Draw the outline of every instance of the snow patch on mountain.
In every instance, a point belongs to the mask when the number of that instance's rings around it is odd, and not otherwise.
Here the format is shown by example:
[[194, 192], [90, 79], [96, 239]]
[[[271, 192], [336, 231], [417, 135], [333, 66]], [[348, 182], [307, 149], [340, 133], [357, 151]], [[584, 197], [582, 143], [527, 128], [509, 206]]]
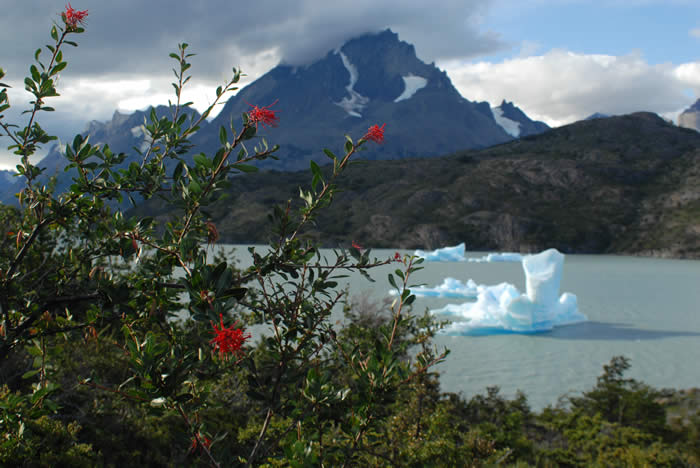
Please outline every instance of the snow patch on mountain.
[[510, 119], [504, 116], [501, 107], [496, 107], [491, 109], [495, 120], [507, 133], [516, 138], [520, 136], [520, 123], [516, 121]]
[[363, 96], [353, 89], [357, 82], [359, 75], [357, 69], [349, 60], [345, 54], [341, 51], [336, 51], [340, 56], [342, 61], [350, 76], [349, 84], [345, 87], [350, 96], [344, 98], [339, 102], [335, 104], [341, 107], [350, 115], [356, 117], [362, 117], [360, 113], [369, 101], [367, 97]]
[[143, 137], [143, 140], [139, 146], [139, 150], [143, 153], [148, 149], [152, 142], [151, 138], [146, 134], [144, 125], [142, 125], [131, 128], [130, 131], [133, 137], [138, 138]]
[[404, 91], [393, 102], [397, 102], [411, 98], [417, 91], [423, 88], [427, 85], [428, 80], [422, 77], [411, 74], [402, 77], [404, 81], [405, 87]]
[[129, 129], [133, 137], [137, 138], [141, 137], [145, 135], [144, 127], [141, 125]]

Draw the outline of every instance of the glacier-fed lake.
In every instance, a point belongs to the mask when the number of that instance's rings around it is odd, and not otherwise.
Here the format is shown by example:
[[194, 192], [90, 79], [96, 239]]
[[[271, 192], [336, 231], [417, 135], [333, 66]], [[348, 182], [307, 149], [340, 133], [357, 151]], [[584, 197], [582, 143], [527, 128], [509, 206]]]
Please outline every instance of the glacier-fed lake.
[[[627, 375], [658, 388], [681, 388], [700, 387], [700, 261], [601, 255], [566, 255], [560, 293], [569, 292], [577, 295], [579, 310], [588, 317], [588, 322], [557, 328], [550, 332], [531, 334], [502, 334], [482, 336], [438, 336], [435, 341], [439, 348], [446, 346], [452, 351], [446, 361], [438, 367], [443, 391], [462, 393], [467, 398], [485, 391], [487, 386], [499, 386], [503, 395], [513, 397], [518, 389], [525, 393], [532, 408], [539, 409], [556, 402], [562, 394], [576, 395], [594, 385], [604, 365], [615, 355], [630, 357], [632, 366]], [[508, 282], [525, 292], [525, 278], [521, 263], [424, 262], [424, 269], [412, 275], [413, 282], [435, 287], [448, 277], [489, 285]], [[349, 284], [351, 297], [366, 297], [379, 303], [386, 298], [390, 289], [386, 275], [400, 264], [372, 270], [371, 275], [377, 282], [371, 283], [358, 274], [340, 281], [340, 287]], [[414, 304], [414, 312], [443, 307], [448, 304], [465, 302], [460, 299], [418, 298]], [[242, 267], [251, 263], [246, 246], [225, 246], [234, 249]], [[393, 255], [396, 250], [373, 250], [373, 255], [382, 260]], [[482, 257], [484, 252], [468, 252], [466, 257]], [[322, 252], [332, 259], [332, 250]], [[266, 247], [257, 247], [262, 253]]]

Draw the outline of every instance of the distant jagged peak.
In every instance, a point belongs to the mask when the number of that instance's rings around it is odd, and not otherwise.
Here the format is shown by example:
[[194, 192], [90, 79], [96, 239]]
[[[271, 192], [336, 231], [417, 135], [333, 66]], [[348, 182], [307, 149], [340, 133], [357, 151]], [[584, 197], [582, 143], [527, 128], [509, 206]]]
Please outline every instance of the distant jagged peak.
[[611, 117], [611, 115], [598, 112], [596, 112], [583, 119], [586, 120], [590, 120], [607, 118]]
[[495, 120], [507, 133], [515, 138], [519, 137], [521, 132], [520, 123], [505, 116], [504, 108], [505, 100], [501, 106], [492, 108], [493, 116]]
[[700, 99], [699, 99], [687, 109], [682, 113], [699, 112], [700, 112]]
[[496, 107], [492, 107], [491, 111], [496, 122], [512, 137], [517, 138], [544, 132], [550, 129], [548, 125], [543, 122], [531, 120], [523, 111], [512, 102], [503, 99], [500, 105]]

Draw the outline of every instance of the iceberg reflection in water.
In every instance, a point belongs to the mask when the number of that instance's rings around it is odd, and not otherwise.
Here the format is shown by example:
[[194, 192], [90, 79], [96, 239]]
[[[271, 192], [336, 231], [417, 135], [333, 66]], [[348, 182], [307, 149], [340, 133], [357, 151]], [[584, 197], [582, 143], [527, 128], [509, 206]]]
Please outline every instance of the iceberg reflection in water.
[[418, 287], [411, 291], [418, 296], [476, 298], [476, 302], [468, 302], [461, 304], [450, 304], [440, 309], [430, 310], [433, 314], [449, 316], [455, 321], [444, 329], [444, 333], [456, 335], [476, 335], [514, 333], [532, 333], [549, 331], [558, 326], [569, 325], [586, 321], [587, 317], [578, 310], [577, 298], [574, 294], [566, 293], [559, 296], [560, 283], [563, 271], [564, 255], [552, 248], [536, 255], [522, 256], [522, 264], [526, 279], [526, 293], [522, 294], [516, 287], [506, 282], [492, 286], [477, 285], [472, 279], [465, 284], [453, 278], [448, 278], [440, 285], [433, 288]]

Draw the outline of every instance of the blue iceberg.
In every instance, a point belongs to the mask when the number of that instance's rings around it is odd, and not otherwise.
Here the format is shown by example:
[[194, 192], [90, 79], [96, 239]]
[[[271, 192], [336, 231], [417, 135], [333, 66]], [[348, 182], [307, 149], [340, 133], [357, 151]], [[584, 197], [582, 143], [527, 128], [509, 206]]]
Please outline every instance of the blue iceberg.
[[477, 287], [478, 291], [476, 302], [448, 305], [440, 309], [432, 310], [433, 314], [447, 315], [457, 319], [443, 331], [448, 334], [473, 335], [499, 333], [530, 333], [550, 331], [553, 327], [578, 323], [586, 321], [587, 317], [578, 310], [577, 298], [574, 294], [566, 293], [559, 296], [560, 285], [563, 269], [564, 255], [553, 248], [538, 254], [522, 257], [522, 264], [526, 279], [526, 293], [522, 294], [516, 287], [508, 283], [503, 283], [493, 286]]
[[[442, 284], [431, 288], [431, 287], [420, 286], [411, 288], [411, 293], [418, 297], [434, 297], [453, 298], [476, 299], [480, 290], [484, 289], [484, 286], [476, 284], [473, 280], [469, 279], [466, 284], [455, 278], [448, 277], [444, 279]], [[398, 294], [396, 290], [391, 290], [389, 294], [394, 295]]]
[[465, 261], [465, 244], [463, 243], [453, 247], [446, 247], [427, 252], [422, 250], [415, 250], [414, 255], [422, 258], [427, 261], [436, 262], [448, 262]]
[[467, 261], [469, 262], [480, 263], [503, 262], [521, 262], [523, 257], [520, 253], [508, 252], [504, 252], [502, 253], [491, 253], [483, 257], [477, 258], [468, 258]]
[[490, 253], [482, 257], [474, 258], [465, 258], [465, 244], [462, 243], [456, 246], [440, 248], [432, 251], [415, 250], [414, 255], [422, 258], [426, 261], [437, 262], [451, 262], [466, 261], [476, 263], [501, 262], [521, 262], [523, 257], [520, 253], [510, 252], [494, 253]]

